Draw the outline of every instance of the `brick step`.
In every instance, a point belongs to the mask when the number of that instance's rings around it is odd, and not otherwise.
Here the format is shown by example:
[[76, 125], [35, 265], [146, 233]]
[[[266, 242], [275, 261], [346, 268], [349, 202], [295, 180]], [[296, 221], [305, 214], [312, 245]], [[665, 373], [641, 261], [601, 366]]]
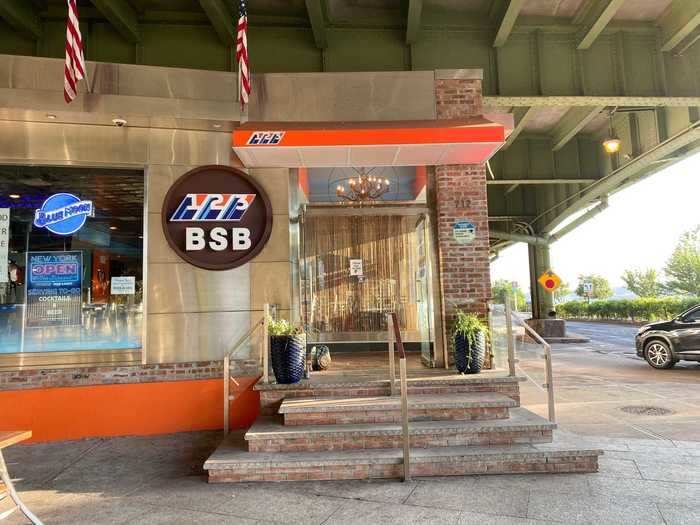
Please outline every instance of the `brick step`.
[[[265, 384], [259, 381], [254, 388], [260, 395], [261, 414], [266, 415], [277, 414], [283, 400], [294, 398], [337, 398], [360, 397], [378, 397], [390, 395], [390, 385], [388, 380], [343, 381], [320, 381], [315, 379], [311, 381], [304, 380], [293, 385]], [[511, 397], [519, 406], [519, 383], [524, 378], [482, 373], [473, 375], [463, 375], [451, 374], [434, 378], [410, 378], [408, 382], [409, 397], [415, 395], [448, 395], [464, 393], [495, 392]]]
[[[280, 406], [279, 413], [284, 415], [285, 426], [378, 423], [400, 423], [401, 412], [400, 407], [400, 398], [396, 396], [381, 396], [379, 397], [322, 398], [307, 398], [285, 399]], [[482, 420], [505, 419], [509, 414], [508, 409], [518, 405], [511, 397], [493, 392], [479, 392], [447, 395], [414, 395], [409, 397], [409, 421]]]
[[[315, 452], [311, 453], [258, 453], [246, 451], [242, 433], [231, 434], [205, 463], [204, 468], [208, 473], [209, 482], [277, 481], [400, 478], [403, 472], [402, 451], [395, 449], [383, 449]], [[597, 472], [600, 450], [580, 449], [556, 441], [550, 444], [521, 444], [505, 446], [477, 447], [450, 447], [426, 449], [411, 449], [411, 476], [444, 476], [477, 474], [552, 473]]]
[[[285, 426], [279, 417], [259, 417], [245, 436], [250, 452], [297, 452], [336, 450], [402, 448], [401, 426], [393, 423]], [[552, 441], [552, 431], [556, 426], [545, 419], [523, 408], [514, 408], [509, 419], [486, 421], [420, 421], [412, 423], [409, 428], [411, 446], [417, 448], [525, 443], [544, 443]]]

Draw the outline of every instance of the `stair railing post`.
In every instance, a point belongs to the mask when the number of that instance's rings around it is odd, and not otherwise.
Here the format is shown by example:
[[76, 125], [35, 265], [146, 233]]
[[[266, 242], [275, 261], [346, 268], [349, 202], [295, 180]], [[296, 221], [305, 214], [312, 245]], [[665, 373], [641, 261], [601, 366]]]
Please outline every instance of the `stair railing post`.
[[262, 346], [263, 370], [263, 383], [269, 383], [269, 338], [268, 333], [270, 308], [268, 303], [265, 302], [263, 312], [263, 323]]
[[556, 423], [553, 377], [551, 353], [551, 347], [547, 342], [544, 345], [545, 373], [545, 377], [548, 399], [548, 418], [551, 423]]
[[506, 294], [505, 299], [505, 312], [506, 328], [507, 348], [508, 356], [509, 376], [515, 376], [515, 352], [513, 334], [512, 313], [509, 294]]
[[224, 435], [226, 436], [230, 433], [229, 422], [230, 398], [230, 356], [227, 354], [224, 358], [223, 371], [224, 389]]
[[395, 369], [394, 352], [393, 329], [393, 320], [391, 314], [387, 314], [387, 325], [388, 329], [387, 333], [389, 364], [390, 395], [395, 395]]
[[405, 357], [401, 357], [399, 362], [400, 366], [400, 381], [401, 403], [401, 411], [403, 446], [404, 481], [410, 481], [410, 453], [409, 430], [408, 405], [407, 395], [407, 378], [406, 361]]

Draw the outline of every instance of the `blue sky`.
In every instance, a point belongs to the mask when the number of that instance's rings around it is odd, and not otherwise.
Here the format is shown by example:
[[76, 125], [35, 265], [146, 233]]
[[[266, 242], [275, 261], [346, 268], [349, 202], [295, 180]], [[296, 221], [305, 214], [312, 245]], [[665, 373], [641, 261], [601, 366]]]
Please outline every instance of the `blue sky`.
[[[553, 270], [574, 288], [581, 273], [595, 273], [605, 276], [614, 287], [624, 285], [621, 276], [625, 269], [639, 269], [654, 268], [661, 272], [682, 233], [700, 224], [700, 154], [696, 154], [610, 197], [609, 208], [555, 243], [551, 247], [551, 261]], [[527, 253], [526, 245], [519, 243], [503, 251], [491, 267], [492, 280], [500, 279], [515, 280], [525, 289], [529, 288]]]

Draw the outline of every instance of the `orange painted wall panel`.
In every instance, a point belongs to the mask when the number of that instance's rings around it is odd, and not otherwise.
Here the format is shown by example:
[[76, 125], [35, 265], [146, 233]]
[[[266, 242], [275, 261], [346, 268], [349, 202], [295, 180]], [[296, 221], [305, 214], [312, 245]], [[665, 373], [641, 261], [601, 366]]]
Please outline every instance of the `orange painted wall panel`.
[[[41, 442], [102, 436], [145, 435], [189, 431], [222, 429], [223, 425], [223, 381], [219, 379], [207, 379], [133, 384], [123, 384], [0, 391], [0, 430], [12, 430], [25, 429], [33, 431], [32, 442]], [[249, 427], [257, 416], [259, 408], [259, 395], [252, 389], [257, 377], [242, 377], [232, 381], [232, 394], [237, 396], [231, 404], [231, 423], [233, 428]]]

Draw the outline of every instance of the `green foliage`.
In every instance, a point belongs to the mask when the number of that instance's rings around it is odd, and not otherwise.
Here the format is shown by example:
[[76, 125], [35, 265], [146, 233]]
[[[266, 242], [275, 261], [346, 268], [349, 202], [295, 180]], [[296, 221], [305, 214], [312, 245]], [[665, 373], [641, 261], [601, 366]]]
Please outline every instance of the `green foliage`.
[[656, 270], [651, 269], [645, 270], [625, 270], [622, 278], [629, 290], [639, 297], [658, 297], [661, 293], [661, 286], [659, 282]]
[[452, 341], [454, 345], [455, 336], [459, 335], [467, 339], [470, 345], [474, 345], [479, 333], [483, 333], [488, 340], [489, 330], [487, 325], [479, 319], [479, 317], [471, 313], [467, 314], [460, 310], [457, 312], [452, 331]]
[[587, 275], [579, 275], [579, 284], [576, 290], [575, 294], [583, 298], [585, 295], [583, 289], [584, 280], [592, 283], [593, 287], [591, 298], [596, 299], [606, 299], [612, 295], [612, 290], [608, 281], [602, 276], [595, 274], [591, 274]]
[[284, 319], [276, 320], [270, 317], [268, 320], [268, 334], [272, 336], [288, 336], [299, 335], [304, 333], [303, 329], [290, 323], [290, 322]]
[[558, 315], [563, 318], [582, 319], [599, 319], [645, 321], [665, 320], [670, 319], [700, 302], [700, 297], [681, 298], [677, 297], [666, 297], [664, 298], [640, 298], [628, 300], [604, 300], [594, 301], [589, 304], [584, 301], [571, 301], [558, 305], [557, 310]]
[[572, 292], [570, 285], [567, 283], [562, 281], [559, 287], [554, 291], [553, 295], [553, 299], [555, 304], [561, 303], [565, 297], [569, 296]]
[[664, 286], [672, 293], [676, 293], [687, 294], [696, 296], [700, 296], [700, 225], [694, 229], [683, 234], [680, 239], [678, 244], [667, 263], [665, 270], [668, 280]]
[[517, 300], [517, 304], [514, 306], [516, 310], [521, 311], [525, 310], [526, 306], [526, 298], [523, 290], [519, 287], [517, 287], [514, 294], [513, 290], [511, 282], [504, 279], [499, 279], [492, 285], [492, 294], [496, 303], [501, 304], [505, 304], [506, 296], [510, 297], [512, 305], [514, 299], [514, 295]]

